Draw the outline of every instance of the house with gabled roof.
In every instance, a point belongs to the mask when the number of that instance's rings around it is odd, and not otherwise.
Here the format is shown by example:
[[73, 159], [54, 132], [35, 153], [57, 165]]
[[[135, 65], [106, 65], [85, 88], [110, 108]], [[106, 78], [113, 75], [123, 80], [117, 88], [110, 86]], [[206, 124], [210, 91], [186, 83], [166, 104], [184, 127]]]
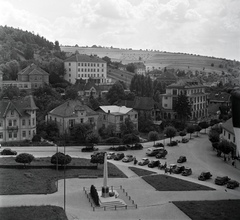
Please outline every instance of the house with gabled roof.
[[111, 125], [116, 128], [114, 132], [118, 135], [121, 133], [120, 128], [121, 124], [125, 122], [125, 119], [129, 118], [133, 123], [137, 131], [138, 129], [138, 115], [137, 111], [132, 108], [129, 108], [125, 106], [110, 105], [108, 106], [99, 106], [96, 110], [99, 114], [99, 120], [98, 118], [99, 123], [98, 124], [98, 128], [105, 127], [103, 128], [107, 128], [110, 124]]
[[93, 130], [97, 131], [98, 115], [98, 113], [93, 110], [86, 105], [81, 102], [82, 101], [76, 100], [69, 100], [55, 108], [48, 113], [46, 117], [46, 121], [55, 121], [57, 124], [59, 128], [60, 133], [62, 134], [65, 132], [69, 133], [69, 128], [74, 126], [76, 124], [84, 123], [92, 125]]
[[0, 101], [0, 142], [20, 141], [27, 140], [31, 140], [36, 133], [36, 112], [38, 108], [36, 106], [33, 97], [30, 95], [23, 98], [19, 98], [11, 100], [5, 98]]

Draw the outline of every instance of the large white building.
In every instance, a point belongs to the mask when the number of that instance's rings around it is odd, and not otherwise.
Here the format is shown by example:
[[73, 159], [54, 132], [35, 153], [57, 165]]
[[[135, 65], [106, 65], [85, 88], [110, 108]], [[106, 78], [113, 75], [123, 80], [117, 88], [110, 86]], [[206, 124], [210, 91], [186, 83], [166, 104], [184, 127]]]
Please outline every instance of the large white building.
[[207, 100], [208, 93], [205, 92], [205, 86], [200, 83], [199, 81], [191, 79], [182, 79], [184, 80], [180, 80], [176, 83], [169, 85], [166, 89], [166, 93], [162, 95], [162, 104], [163, 118], [166, 119], [176, 119], [177, 117], [176, 112], [174, 112], [174, 106], [176, 105], [177, 101], [178, 95], [183, 94], [187, 96], [191, 105], [191, 119], [197, 119], [206, 117], [208, 115]]
[[107, 83], [107, 62], [103, 60], [96, 56], [89, 56], [81, 54], [74, 54], [74, 55], [68, 58], [64, 61], [64, 65], [66, 72], [65, 76], [64, 74], [64, 79], [73, 84], [75, 83], [77, 79], [82, 79], [88, 81], [90, 78], [97, 84]]

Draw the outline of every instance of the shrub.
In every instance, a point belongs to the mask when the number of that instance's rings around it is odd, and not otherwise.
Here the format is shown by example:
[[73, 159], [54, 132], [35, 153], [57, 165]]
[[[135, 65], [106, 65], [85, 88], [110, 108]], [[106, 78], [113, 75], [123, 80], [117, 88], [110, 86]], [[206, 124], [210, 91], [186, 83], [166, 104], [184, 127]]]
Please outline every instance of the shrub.
[[30, 164], [34, 159], [34, 156], [31, 154], [26, 153], [22, 153], [18, 155], [15, 159], [16, 162], [19, 163], [23, 163], [25, 167], [26, 163]]
[[41, 140], [41, 136], [39, 135], [34, 135], [33, 139], [32, 137], [32, 142], [40, 142]]
[[119, 144], [121, 141], [121, 139], [116, 137], [111, 137], [107, 139], [106, 138], [105, 142], [111, 144]]
[[61, 164], [61, 166], [66, 165], [70, 163], [72, 159], [71, 156], [67, 155], [66, 155], [63, 153], [59, 152], [55, 154], [51, 157], [51, 163], [54, 164]]
[[155, 145], [155, 141], [159, 139], [159, 135], [158, 132], [154, 131], [150, 131], [148, 134], [148, 140], [150, 141], [154, 141], [154, 145]]
[[98, 206], [100, 205], [99, 202], [99, 196], [97, 191], [94, 185], [91, 185], [90, 190], [90, 194], [95, 204]]
[[133, 134], [127, 134], [123, 136], [122, 140], [124, 144], [131, 144], [140, 142], [139, 137]]

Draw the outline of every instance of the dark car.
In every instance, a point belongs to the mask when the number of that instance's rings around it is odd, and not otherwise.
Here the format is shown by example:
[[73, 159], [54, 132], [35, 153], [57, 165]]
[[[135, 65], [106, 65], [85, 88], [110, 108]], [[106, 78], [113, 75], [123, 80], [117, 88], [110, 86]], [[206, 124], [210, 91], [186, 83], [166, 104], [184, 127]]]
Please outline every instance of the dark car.
[[143, 148], [142, 144], [138, 143], [137, 143], [134, 145], [129, 147], [130, 150], [139, 150], [143, 149]]
[[172, 171], [174, 172], [172, 173], [178, 174], [182, 173], [185, 169], [185, 167], [183, 166], [176, 166]]
[[187, 161], [186, 156], [180, 156], [178, 160], [177, 159], [177, 163], [182, 163]]
[[189, 140], [188, 138], [183, 138], [182, 141], [182, 143], [186, 143], [190, 141]]
[[134, 160], [134, 156], [132, 155], [126, 155], [122, 160], [122, 162], [130, 162]]
[[114, 159], [115, 155], [115, 153], [113, 152], [108, 152], [107, 155], [107, 159], [110, 160], [110, 159]]
[[123, 159], [125, 155], [123, 154], [125, 153], [117, 153], [115, 157], [114, 156], [114, 160], [118, 160], [116, 161]]
[[212, 174], [211, 173], [207, 171], [208, 172], [203, 172], [199, 175], [198, 180], [204, 181], [211, 178], [212, 176]]
[[164, 147], [164, 144], [162, 143], [156, 143], [156, 144], [152, 146], [154, 147]]
[[171, 142], [166, 145], [168, 146], [177, 146], [178, 145], [178, 141], [171, 141]]
[[162, 148], [148, 148], [146, 154], [148, 156], [155, 156], [163, 150], [165, 149]]
[[6, 148], [1, 151], [1, 155], [17, 155], [17, 152], [10, 149], [10, 148]]
[[146, 165], [150, 162], [148, 158], [142, 158], [142, 160], [137, 164], [141, 166], [142, 166]]
[[192, 174], [192, 169], [187, 167], [186, 167], [182, 173], [183, 176], [188, 176]]
[[223, 185], [227, 184], [227, 182], [231, 179], [227, 176], [222, 176], [224, 177], [217, 176], [215, 179], [215, 184], [219, 185]]
[[159, 152], [156, 156], [156, 158], [160, 159], [161, 158], [165, 158], [165, 157], [168, 153], [168, 151], [164, 149], [163, 149], [160, 151]]
[[87, 146], [81, 149], [83, 150], [80, 151], [85, 152], [91, 152], [96, 151], [99, 149], [93, 146]]
[[121, 151], [125, 151], [129, 148], [128, 147], [124, 145], [120, 145], [116, 147], [111, 147], [110, 150]]
[[148, 167], [152, 168], [157, 167], [160, 165], [160, 161], [158, 160], [152, 160], [148, 165]]
[[238, 182], [235, 180], [229, 180], [227, 183], [227, 188], [233, 189], [237, 187], [239, 187], [239, 182]]

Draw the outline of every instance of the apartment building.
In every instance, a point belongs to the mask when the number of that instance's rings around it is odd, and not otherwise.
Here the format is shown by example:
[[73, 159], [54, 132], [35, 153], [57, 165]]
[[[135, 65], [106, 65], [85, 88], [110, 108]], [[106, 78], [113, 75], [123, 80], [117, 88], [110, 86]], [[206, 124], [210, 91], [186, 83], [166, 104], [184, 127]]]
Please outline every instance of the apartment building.
[[77, 100], [70, 100], [55, 108], [48, 113], [45, 119], [47, 121], [55, 121], [58, 125], [60, 133], [63, 134], [66, 132], [68, 133], [69, 132], [69, 128], [74, 126], [75, 124], [86, 123], [91, 124], [93, 129], [93, 130], [97, 131], [97, 129], [98, 113], [94, 111], [86, 105], [84, 105], [81, 101]]
[[132, 121], [136, 129], [138, 130], [138, 113], [132, 108], [128, 108], [124, 106], [121, 106], [112, 105], [108, 106], [99, 106], [97, 110], [95, 111], [99, 113], [98, 128], [105, 127], [107, 128], [109, 125], [113, 125], [115, 127], [115, 131], [113, 131], [117, 134], [120, 134], [120, 125], [125, 122], [125, 119], [128, 118]]
[[33, 97], [30, 95], [23, 98], [13, 99], [15, 100], [4, 99], [0, 101], [0, 142], [20, 141], [27, 140], [31, 140], [36, 133], [36, 110], [38, 109], [35, 104]]
[[163, 115], [162, 115], [164, 119], [177, 119], [177, 115], [175, 111], [174, 113], [174, 108], [177, 102], [177, 99], [178, 95], [183, 94], [187, 96], [191, 105], [191, 113], [192, 111], [191, 119], [193, 120], [202, 118], [207, 116], [208, 114], [207, 103], [207, 99], [208, 93], [204, 92], [206, 87], [201, 84], [198, 80], [190, 79], [182, 79], [177, 82], [166, 87], [166, 93], [162, 95], [162, 111]]
[[73, 84], [75, 83], [77, 79], [82, 79], [87, 81], [91, 78], [96, 84], [102, 84], [106, 82], [107, 80], [107, 62], [103, 60], [96, 56], [89, 56], [81, 54], [74, 54], [74, 55], [68, 58], [64, 61], [64, 65], [66, 72], [65, 76], [64, 74], [64, 79]]

